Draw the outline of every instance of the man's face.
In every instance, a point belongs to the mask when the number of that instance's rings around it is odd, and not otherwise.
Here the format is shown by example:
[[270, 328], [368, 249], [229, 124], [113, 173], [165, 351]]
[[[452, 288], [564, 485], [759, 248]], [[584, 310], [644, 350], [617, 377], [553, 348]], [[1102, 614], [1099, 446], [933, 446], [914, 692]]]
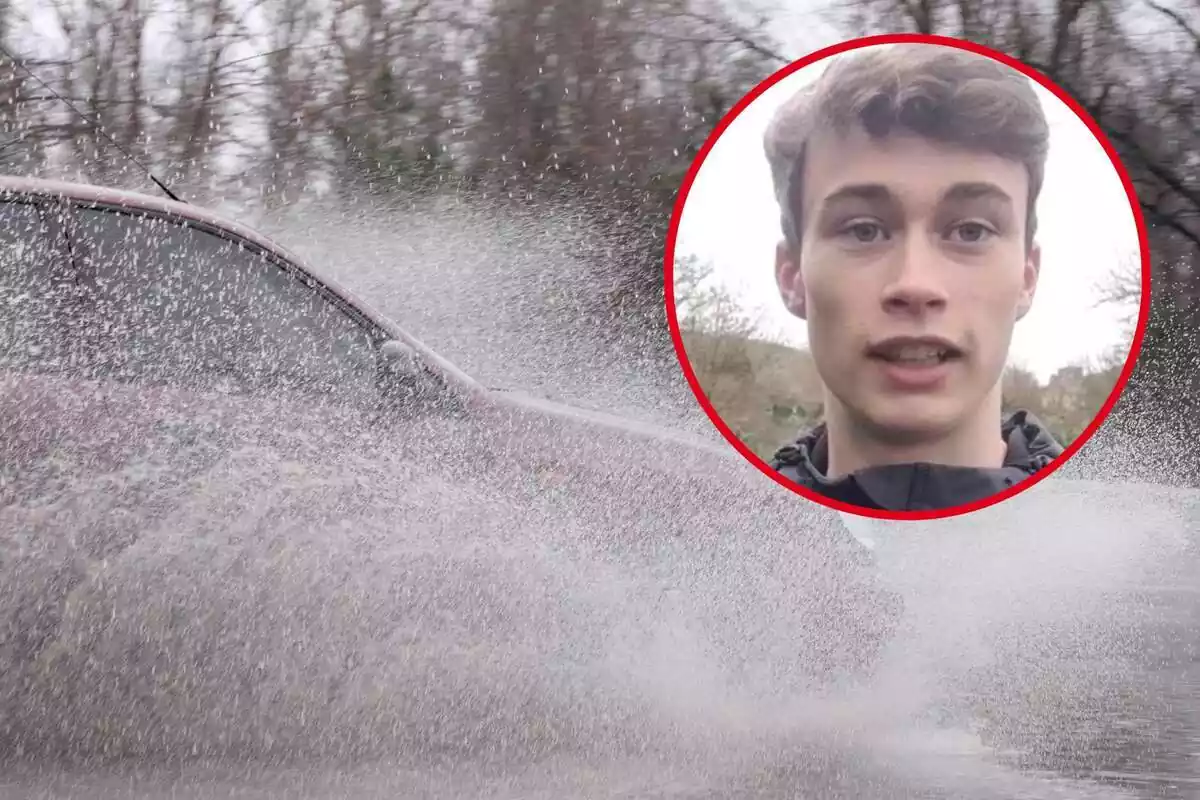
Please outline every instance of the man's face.
[[820, 134], [807, 147], [802, 186], [799, 253], [781, 244], [777, 258], [777, 278], [786, 305], [808, 323], [809, 347], [827, 389], [857, 424], [869, 427], [876, 437], [910, 444], [948, 434], [980, 410], [995, 390], [1004, 367], [1015, 322], [1030, 309], [1040, 264], [1037, 248], [1026, 248], [1027, 172], [1022, 164], [904, 134], [874, 141], [861, 129], [846, 135]]

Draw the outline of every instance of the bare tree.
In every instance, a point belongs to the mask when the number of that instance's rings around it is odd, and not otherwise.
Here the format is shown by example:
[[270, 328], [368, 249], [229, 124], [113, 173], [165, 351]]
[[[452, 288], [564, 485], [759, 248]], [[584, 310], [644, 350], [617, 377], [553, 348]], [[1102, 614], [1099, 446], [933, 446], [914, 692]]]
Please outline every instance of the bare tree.
[[372, 176], [390, 179], [419, 178], [445, 166], [447, 140], [456, 120], [457, 95], [461, 93], [463, 63], [469, 56], [456, 41], [461, 19], [462, 3], [428, 0], [389, 3], [385, 0], [340, 0], [331, 16], [329, 36], [335, 56], [336, 83], [324, 108], [316, 118], [329, 133], [339, 174], [356, 185]]
[[306, 178], [316, 155], [313, 145], [316, 131], [317, 104], [323, 88], [319, 81], [320, 65], [331, 54], [320, 49], [321, 6], [312, 0], [271, 0], [260, 5], [265, 31], [262, 39], [264, 49], [256, 64], [261, 82], [263, 142], [262, 149], [253, 154], [254, 173], [263, 191], [263, 197], [268, 206], [286, 203], [292, 190]]

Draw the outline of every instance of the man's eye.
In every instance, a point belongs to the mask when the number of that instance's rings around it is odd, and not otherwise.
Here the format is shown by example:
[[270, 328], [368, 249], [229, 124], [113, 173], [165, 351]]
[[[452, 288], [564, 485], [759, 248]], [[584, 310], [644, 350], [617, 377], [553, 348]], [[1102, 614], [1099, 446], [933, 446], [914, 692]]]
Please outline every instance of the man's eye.
[[950, 232], [950, 238], [961, 244], [977, 244], [986, 241], [997, 233], [989, 226], [980, 222], [964, 222], [953, 227]]
[[850, 238], [855, 242], [864, 244], [876, 242], [886, 238], [886, 233], [880, 225], [873, 222], [861, 221], [852, 223], [842, 228], [841, 234]]

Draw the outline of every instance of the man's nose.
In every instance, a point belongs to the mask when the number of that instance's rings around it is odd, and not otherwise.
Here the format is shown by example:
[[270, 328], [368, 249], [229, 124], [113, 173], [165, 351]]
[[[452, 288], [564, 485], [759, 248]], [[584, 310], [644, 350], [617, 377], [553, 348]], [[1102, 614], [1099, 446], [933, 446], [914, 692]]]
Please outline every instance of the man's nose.
[[883, 305], [886, 311], [896, 313], [921, 313], [945, 308], [948, 298], [941, 274], [940, 255], [924, 235], [908, 237], [903, 248], [897, 248], [896, 258], [883, 293]]

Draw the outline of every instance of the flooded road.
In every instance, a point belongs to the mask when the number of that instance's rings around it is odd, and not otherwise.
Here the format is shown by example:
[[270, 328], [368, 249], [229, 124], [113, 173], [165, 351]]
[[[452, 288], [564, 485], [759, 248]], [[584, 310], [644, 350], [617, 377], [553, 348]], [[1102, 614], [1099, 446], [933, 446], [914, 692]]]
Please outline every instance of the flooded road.
[[[856, 762], [817, 764], [806, 758], [802, 764], [763, 764], [724, 776], [713, 765], [684, 767], [668, 762], [640, 761], [603, 764], [556, 762], [507, 769], [461, 764], [438, 769], [418, 769], [399, 763], [384, 763], [344, 770], [328, 768], [278, 770], [199, 765], [180, 770], [111, 772], [103, 775], [58, 773], [47, 777], [7, 778], [4, 797], [115, 800], [119, 798], [177, 798], [181, 800], [274, 800], [278, 798], [411, 798], [424, 799], [465, 797], [552, 800], [556, 798], [638, 798], [703, 800], [765, 798], [840, 798], [938, 800], [967, 797], [988, 800], [1071, 798], [1086, 800], [1149, 797], [1191, 797], [1188, 787], [1163, 785], [1160, 791], [1129, 791], [1055, 777], [1022, 775], [992, 769], [966, 757], [958, 764], [952, 754], [939, 756], [935, 765], [910, 762], [887, 771]], [[947, 773], [933, 777], [923, 772], [932, 769]]]
[[26, 765], [6, 770], [0, 781], [0, 797], [36, 800], [166, 800], [249, 800], [363, 798], [403, 798], [416, 800], [473, 797], [500, 800], [572, 798], [644, 798], [702, 800], [766, 798], [836, 798], [938, 800], [957, 798], [1008, 800], [1175, 798], [1182, 800], [1200, 797], [1196, 765], [1200, 747], [1199, 668], [1148, 676], [1173, 719], [1139, 720], [1137, 709], [1129, 708], [1130, 717], [1090, 721], [1098, 729], [1141, 728], [1136, 742], [1093, 742], [1044, 761], [1038, 768], [1016, 754], [1003, 758], [963, 731], [910, 731], [903, 741], [878, 741], [863, 749], [840, 749], [829, 741], [747, 743], [731, 741], [726, 749], [691, 758], [624, 758], [604, 761], [552, 758], [530, 763], [498, 764], [461, 759], [438, 765], [389, 760], [353, 765], [271, 766], [204, 762], [157, 768], [143, 764], [116, 765], [97, 770]]

